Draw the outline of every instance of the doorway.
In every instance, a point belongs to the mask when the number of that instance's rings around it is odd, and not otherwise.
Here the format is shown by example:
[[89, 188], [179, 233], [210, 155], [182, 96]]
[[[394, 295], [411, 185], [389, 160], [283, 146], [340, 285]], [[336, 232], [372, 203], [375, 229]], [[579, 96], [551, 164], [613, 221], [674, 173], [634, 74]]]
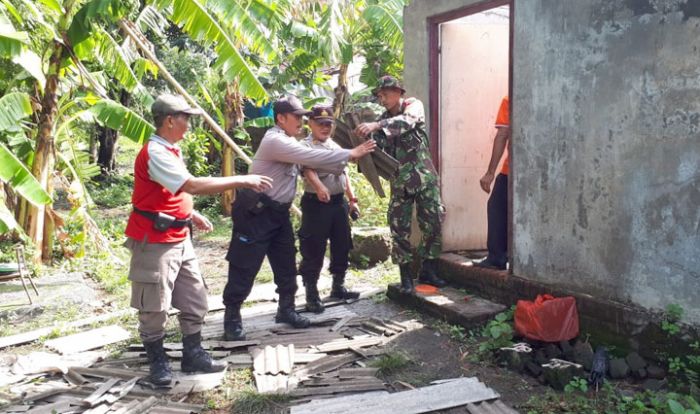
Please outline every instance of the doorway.
[[488, 194], [481, 189], [478, 181], [486, 171], [491, 155], [496, 130], [494, 126], [497, 111], [502, 99], [509, 94], [511, 74], [511, 6], [509, 1], [490, 1], [429, 19], [431, 50], [431, 149], [441, 177], [442, 196], [447, 212], [443, 228], [443, 251], [473, 252], [477, 256], [486, 250]]

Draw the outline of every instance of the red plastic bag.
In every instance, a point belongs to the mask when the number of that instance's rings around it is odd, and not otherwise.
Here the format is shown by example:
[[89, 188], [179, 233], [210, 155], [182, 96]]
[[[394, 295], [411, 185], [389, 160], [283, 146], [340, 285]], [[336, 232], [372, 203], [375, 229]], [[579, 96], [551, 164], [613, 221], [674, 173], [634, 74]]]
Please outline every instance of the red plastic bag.
[[556, 298], [548, 294], [538, 295], [534, 302], [521, 300], [517, 302], [514, 318], [515, 330], [521, 335], [529, 339], [550, 342], [557, 342], [571, 339], [579, 335], [579, 321], [575, 298], [570, 296], [566, 297]]

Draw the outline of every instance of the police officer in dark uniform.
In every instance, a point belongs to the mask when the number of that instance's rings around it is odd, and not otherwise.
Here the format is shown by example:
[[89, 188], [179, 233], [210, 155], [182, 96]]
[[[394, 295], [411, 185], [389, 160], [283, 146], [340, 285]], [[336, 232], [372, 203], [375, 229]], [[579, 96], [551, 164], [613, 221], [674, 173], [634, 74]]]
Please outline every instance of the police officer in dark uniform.
[[310, 114], [296, 97], [289, 96], [277, 100], [273, 106], [276, 125], [267, 131], [254, 157], [251, 174], [262, 172], [273, 179], [273, 187], [261, 193], [249, 190], [238, 191], [232, 210], [233, 228], [232, 237], [226, 258], [229, 262], [228, 280], [222, 297], [225, 305], [224, 327], [226, 340], [243, 340], [245, 336], [242, 326], [240, 307], [251, 291], [257, 274], [266, 255], [272, 268], [279, 298], [276, 322], [289, 324], [296, 328], [309, 327], [309, 320], [295, 312], [296, 275], [297, 275], [294, 237], [289, 212], [296, 190], [296, 181], [299, 171], [298, 165], [306, 165], [320, 172], [342, 173], [348, 161], [360, 158], [373, 151], [376, 144], [371, 139], [351, 150], [328, 151], [308, 148], [300, 144], [295, 138], [301, 131], [303, 116]]
[[[299, 269], [306, 291], [306, 310], [319, 314], [325, 310], [319, 295], [317, 284], [324, 260], [327, 243], [330, 239], [330, 260], [329, 271], [334, 279], [330, 297], [340, 299], [358, 299], [359, 293], [347, 290], [344, 285], [345, 277], [348, 266], [348, 255], [352, 247], [351, 230], [349, 219], [349, 213], [360, 215], [346, 169], [341, 174], [321, 173], [303, 166], [305, 192], [301, 199], [302, 223], [298, 234], [302, 259]], [[336, 151], [341, 148], [330, 136], [334, 122], [333, 111], [330, 106], [318, 105], [313, 107], [309, 120], [310, 134], [301, 144], [310, 148], [329, 151]], [[343, 195], [349, 196], [347, 201]]]

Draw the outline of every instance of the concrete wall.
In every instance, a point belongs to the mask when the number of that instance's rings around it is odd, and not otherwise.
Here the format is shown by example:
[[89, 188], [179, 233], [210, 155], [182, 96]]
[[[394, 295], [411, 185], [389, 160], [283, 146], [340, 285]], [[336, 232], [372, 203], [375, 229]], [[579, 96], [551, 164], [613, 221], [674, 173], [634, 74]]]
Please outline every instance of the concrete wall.
[[682, 305], [688, 322], [700, 323], [700, 53], [697, 42], [700, 37], [700, 0], [559, 0], [516, 0], [515, 8], [512, 177], [514, 189], [514, 273], [527, 279], [653, 309], [662, 309], [671, 302]]
[[[700, 51], [700, 0], [515, 0], [512, 157], [514, 273], [531, 281], [654, 309], [662, 309], [673, 302], [684, 307], [687, 322], [700, 324]], [[428, 107], [428, 58], [426, 17], [477, 3], [469, 0], [413, 0], [405, 13], [405, 81], [410, 94], [420, 97]]]

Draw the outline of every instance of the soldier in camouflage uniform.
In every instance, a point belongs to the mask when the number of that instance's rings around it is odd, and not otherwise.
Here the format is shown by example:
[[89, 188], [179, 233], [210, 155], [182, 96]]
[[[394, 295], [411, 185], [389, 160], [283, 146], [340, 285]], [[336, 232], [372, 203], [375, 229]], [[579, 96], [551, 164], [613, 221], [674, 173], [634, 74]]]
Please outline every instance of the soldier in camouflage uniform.
[[445, 286], [446, 282], [436, 276], [437, 259], [441, 252], [441, 228], [444, 211], [440, 198], [439, 179], [428, 148], [428, 137], [426, 132], [424, 108], [422, 102], [415, 98], [403, 98], [405, 91], [397, 79], [391, 76], [383, 76], [373, 92], [386, 109], [377, 122], [364, 123], [357, 126], [356, 133], [362, 136], [372, 134], [379, 147], [398, 160], [400, 164], [397, 176], [391, 183], [391, 199], [388, 211], [388, 216], [393, 242], [392, 260], [400, 266], [402, 291], [409, 293], [413, 291], [413, 276], [409, 268], [413, 258], [410, 240], [413, 207], [415, 203], [419, 226], [422, 233], [422, 239], [417, 251], [422, 261], [419, 282], [441, 287]]

